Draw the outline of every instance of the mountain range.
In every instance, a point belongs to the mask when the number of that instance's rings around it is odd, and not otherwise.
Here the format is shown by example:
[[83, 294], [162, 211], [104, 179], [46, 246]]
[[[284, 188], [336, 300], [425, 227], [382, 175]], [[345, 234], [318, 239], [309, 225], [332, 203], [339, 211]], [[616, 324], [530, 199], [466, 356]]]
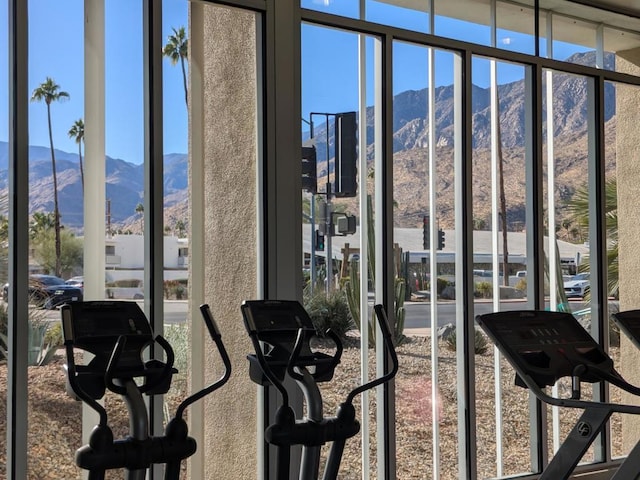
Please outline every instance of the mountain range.
[[[427, 89], [399, 93], [394, 97], [393, 110], [394, 189], [396, 226], [415, 227], [422, 225], [422, 217], [428, 210], [428, 144]], [[569, 199], [575, 190], [584, 184], [587, 139], [588, 85], [582, 77], [555, 73], [553, 79], [553, 130], [557, 192], [556, 196], [560, 204]], [[516, 230], [524, 226], [525, 164], [525, 114], [526, 87], [524, 79], [498, 86], [502, 148], [509, 229]], [[436, 88], [436, 156], [438, 203], [438, 220], [441, 228], [453, 228], [454, 220], [453, 164], [455, 127], [454, 120], [454, 88], [450, 85]], [[491, 222], [489, 165], [491, 136], [490, 89], [474, 86], [472, 94], [473, 116], [473, 184], [474, 220], [488, 228]], [[114, 229], [139, 229], [140, 221], [135, 209], [143, 200], [144, 166], [106, 156], [106, 195], [110, 202], [111, 219]], [[83, 227], [82, 192], [77, 154], [56, 150], [60, 208], [63, 225], [78, 231]], [[175, 153], [164, 156], [165, 224], [171, 229], [179, 219], [188, 226], [188, 159], [186, 154]], [[52, 181], [50, 151], [48, 147], [32, 146], [29, 150], [30, 178], [30, 211], [53, 211]], [[615, 138], [615, 87], [608, 83], [605, 88], [605, 114], [607, 138]], [[333, 156], [334, 140], [331, 124], [327, 141], [326, 125], [319, 125], [315, 139], [318, 152], [324, 152], [329, 141], [329, 156]], [[8, 144], [0, 141], [0, 195], [7, 193]], [[373, 168], [374, 109], [370, 106], [367, 110], [368, 168]], [[586, 52], [567, 59], [575, 63], [593, 64], [595, 52]], [[615, 151], [608, 147], [606, 163], [608, 172], [615, 168]], [[318, 158], [319, 179], [329, 171], [327, 160]], [[610, 55], [605, 58], [607, 68], [611, 68], [614, 57]], [[355, 200], [340, 199], [348, 209]]]
[[[106, 196], [110, 204], [111, 220], [115, 227], [133, 224], [139, 215], [134, 211], [139, 203], [143, 203], [144, 181], [144, 166], [106, 156]], [[81, 229], [83, 222], [82, 186], [77, 153], [70, 153], [55, 149], [56, 163], [61, 220], [64, 225], [75, 230]], [[53, 212], [53, 180], [51, 168], [51, 156], [49, 147], [29, 146], [29, 158], [30, 212]], [[170, 209], [187, 202], [188, 173], [188, 158], [186, 154], [175, 153], [164, 155], [164, 186], [165, 208]], [[0, 142], [0, 195], [7, 193], [8, 157], [8, 142]], [[186, 222], [186, 218], [181, 219]]]

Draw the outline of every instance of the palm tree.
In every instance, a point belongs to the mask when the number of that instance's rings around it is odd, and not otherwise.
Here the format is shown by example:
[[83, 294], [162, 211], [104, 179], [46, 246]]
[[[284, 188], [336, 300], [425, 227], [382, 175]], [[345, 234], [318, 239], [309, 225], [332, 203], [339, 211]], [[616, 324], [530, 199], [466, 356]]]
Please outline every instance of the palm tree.
[[[608, 295], [617, 298], [619, 289], [618, 274], [618, 228], [617, 205], [617, 182], [614, 177], [613, 179], [608, 179], [605, 183], [605, 225], [607, 240], [607, 257]], [[588, 185], [577, 189], [568, 204], [568, 210], [578, 227], [583, 232], [588, 232], [589, 220], [589, 207], [590, 203]], [[585, 272], [590, 270], [590, 266], [589, 257], [587, 256], [579, 267], [579, 270]]]
[[177, 29], [172, 27], [174, 33], [168, 36], [168, 40], [163, 49], [163, 55], [169, 58], [173, 66], [179, 61], [181, 66], [183, 78], [183, 82], [185, 94], [185, 101], [188, 109], [188, 91], [185, 60], [188, 56], [188, 39], [185, 32], [185, 28], [182, 26]]
[[45, 81], [41, 84], [32, 92], [31, 101], [44, 101], [46, 105], [47, 109], [48, 129], [50, 145], [52, 165], [52, 170], [54, 189], [54, 208], [55, 230], [55, 242], [56, 264], [55, 275], [60, 276], [61, 272], [61, 265], [60, 216], [58, 200], [58, 195], [56, 165], [52, 132], [51, 113], [51, 103], [60, 100], [68, 99], [71, 96], [65, 91], [60, 90], [60, 86], [51, 78], [47, 77]]
[[53, 213], [34, 212], [29, 226], [29, 235], [32, 240], [44, 233], [45, 233], [56, 227], [55, 226], [55, 219]]
[[78, 145], [79, 165], [81, 176], [81, 182], [84, 195], [84, 178], [83, 169], [82, 148], [82, 144], [84, 140], [84, 123], [82, 117], [81, 119], [76, 120], [68, 132], [68, 136], [74, 139]]

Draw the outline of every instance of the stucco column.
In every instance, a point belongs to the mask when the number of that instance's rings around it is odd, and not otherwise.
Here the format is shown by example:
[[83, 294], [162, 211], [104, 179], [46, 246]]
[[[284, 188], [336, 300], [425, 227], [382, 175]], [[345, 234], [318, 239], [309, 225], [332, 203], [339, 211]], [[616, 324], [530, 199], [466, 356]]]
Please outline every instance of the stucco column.
[[[640, 226], [640, 144], [638, 140], [640, 132], [640, 89], [619, 85], [616, 89], [616, 155], [617, 175], [619, 256], [620, 310], [628, 310], [640, 308]], [[637, 366], [640, 362], [640, 351], [622, 335], [620, 367], [622, 375], [629, 381], [640, 385], [640, 373]], [[615, 53], [617, 70], [640, 76], [640, 48]], [[640, 420], [635, 416], [626, 416], [623, 425], [624, 449], [630, 449], [640, 436]], [[626, 403], [639, 403], [636, 397], [627, 395], [623, 398]]]
[[[191, 5], [191, 28], [199, 44], [192, 44], [194, 89], [191, 93], [191, 179], [196, 193], [190, 199], [203, 204], [191, 204], [193, 237], [191, 241], [192, 283], [195, 295], [192, 299], [192, 316], [194, 323], [200, 321], [196, 303], [198, 295], [209, 305], [222, 333], [224, 343], [229, 351], [234, 371], [229, 383], [208, 397], [202, 411], [204, 425], [200, 425], [204, 439], [199, 446], [199, 454], [203, 455], [204, 474], [198, 460], [193, 462], [190, 478], [242, 480], [256, 478], [257, 386], [248, 379], [246, 354], [253, 350], [244, 328], [240, 308], [242, 300], [257, 297], [257, 193], [256, 189], [257, 141], [256, 22], [254, 13], [200, 3]], [[210, 383], [220, 376], [220, 360], [210, 341], [205, 337], [203, 351], [193, 346], [194, 378], [200, 361], [204, 362], [205, 383]], [[196, 345], [200, 340], [195, 333], [192, 340]]]

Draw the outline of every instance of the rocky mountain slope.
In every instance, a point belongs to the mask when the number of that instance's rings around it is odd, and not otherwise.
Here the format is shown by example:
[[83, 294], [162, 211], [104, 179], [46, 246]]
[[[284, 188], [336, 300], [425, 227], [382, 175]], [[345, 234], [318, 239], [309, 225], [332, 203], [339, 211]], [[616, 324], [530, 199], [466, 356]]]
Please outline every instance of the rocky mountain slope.
[[[393, 137], [396, 214], [396, 225], [404, 227], [420, 226], [429, 206], [428, 185], [428, 144], [427, 89], [417, 91], [406, 91], [395, 96], [393, 117], [394, 127]], [[554, 74], [553, 123], [554, 163], [556, 174], [556, 198], [560, 208], [586, 180], [589, 95], [588, 84], [584, 79], [564, 74]], [[498, 86], [498, 91], [506, 199], [509, 230], [524, 228], [525, 165], [526, 123], [526, 86], [524, 80]], [[436, 154], [437, 162], [438, 220], [442, 228], [452, 228], [454, 220], [454, 90], [452, 85], [436, 88]], [[473, 114], [473, 216], [478, 226], [490, 226], [491, 173], [490, 90], [474, 86], [472, 94]], [[110, 201], [112, 227], [116, 230], [139, 230], [141, 223], [135, 209], [137, 204], [143, 202], [144, 178], [143, 166], [107, 156], [106, 161], [107, 197]], [[69, 228], [80, 230], [82, 223], [82, 192], [77, 154], [57, 150], [56, 154], [62, 222]], [[166, 225], [171, 229], [179, 219], [188, 224], [187, 205], [188, 162], [186, 154], [169, 154], [164, 156]], [[31, 147], [29, 152], [30, 162], [30, 211], [53, 211], [53, 203], [50, 153], [47, 147]], [[615, 93], [613, 85], [607, 83], [605, 99], [606, 137], [608, 141], [606, 163], [608, 172], [615, 170]], [[7, 193], [7, 144], [0, 141], [0, 195]], [[324, 152], [326, 143], [326, 125], [319, 125], [315, 139], [319, 152]], [[574, 56], [570, 61], [592, 65], [594, 53], [590, 52]], [[373, 141], [373, 107], [367, 110], [367, 133], [369, 144]], [[319, 180], [328, 172], [326, 159], [318, 158]], [[328, 137], [330, 157], [333, 155], [334, 140], [331, 124]], [[367, 153], [369, 169], [373, 168], [372, 147]], [[347, 209], [353, 207], [353, 200], [341, 200]], [[548, 135], [545, 121], [543, 135]], [[605, 61], [614, 62], [611, 55]]]

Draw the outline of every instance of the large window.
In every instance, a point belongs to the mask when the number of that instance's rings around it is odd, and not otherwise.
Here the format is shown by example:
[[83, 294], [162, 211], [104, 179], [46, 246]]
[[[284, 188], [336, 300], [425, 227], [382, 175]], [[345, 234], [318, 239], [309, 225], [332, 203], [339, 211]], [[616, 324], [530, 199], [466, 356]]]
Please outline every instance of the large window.
[[[392, 386], [364, 394], [357, 404], [362, 431], [347, 443], [341, 471], [349, 478], [466, 478], [509, 477], [540, 472], [565, 439], [579, 412], [543, 406], [513, 381], [514, 372], [474, 322], [475, 315], [492, 311], [542, 309], [571, 312], [627, 373], [639, 355], [609, 321], [615, 310], [637, 308], [636, 214], [637, 148], [640, 24], [636, 18], [568, 1], [540, 2], [539, 9], [513, 1], [289, 1], [231, 0], [218, 7], [164, 0], [161, 25], [141, 1], [105, 0], [105, 12], [87, 11], [79, 0], [60, 9], [40, 0], [29, 1], [27, 62], [0, 54], [0, 91], [29, 92], [17, 104], [29, 113], [29, 125], [17, 121], [18, 135], [8, 129], [19, 116], [1, 96], [0, 117], [0, 171], [5, 141], [28, 150], [29, 181], [10, 169], [0, 187], [0, 220], [9, 226], [5, 240], [0, 234], [0, 282], [27, 286], [28, 273], [51, 273], [83, 283], [85, 299], [136, 300], [180, 353], [179, 374], [166, 398], [154, 400], [154, 432], [189, 387], [215, 372], [191, 314], [194, 302], [214, 301], [228, 322], [239, 391], [257, 402], [215, 403], [215, 416], [198, 407], [188, 413], [205, 451], [221, 453], [195, 460], [194, 478], [212, 467], [229, 468], [246, 453], [247, 439], [236, 427], [255, 405], [263, 424], [274, 414], [278, 398], [251, 383], [244, 369], [246, 339], [238, 327], [240, 300], [254, 296], [301, 298], [321, 329], [330, 326], [342, 334], [346, 347], [336, 378], [321, 387], [330, 414], [348, 388], [382, 372], [385, 362], [372, 315], [373, 303], [387, 304], [402, 368]], [[63, 360], [53, 345], [53, 365], [34, 367], [56, 329], [59, 311], [39, 308], [34, 299], [10, 294], [5, 328], [0, 317], [0, 333], [16, 340], [0, 360], [0, 399], [18, 422], [0, 422], [0, 456], [22, 451], [0, 465], [17, 477], [42, 477], [52, 470], [43, 459], [60, 458], [59, 477], [80, 478], [72, 454], [96, 421], [64, 392]], [[614, 415], [579, 468], [609, 467], [631, 450], [634, 416]], [[584, 386], [582, 396], [599, 401], [626, 399], [618, 389]], [[255, 459], [273, 472], [274, 451], [258, 443]], [[53, 444], [37, 433], [44, 427], [63, 432], [67, 442]], [[6, 23], [18, 0], [0, 0], [0, 23]], [[231, 32], [231, 21], [243, 15], [250, 32]], [[549, 390], [565, 396], [572, 385], [563, 380]], [[45, 339], [22, 351], [11, 350], [38, 335]], [[78, 243], [85, 258], [63, 260]], [[302, 178], [288, 178], [293, 166], [300, 156]], [[52, 24], [59, 25], [55, 52], [48, 34]], [[93, 38], [92, 20], [104, 25], [104, 36]], [[126, 414], [121, 416], [116, 436], [127, 433]], [[29, 327], [17, 325], [17, 314], [27, 315]], [[12, 210], [1, 198], [15, 194]], [[10, 28], [12, 46], [21, 32]], [[58, 95], [48, 103], [45, 88]], [[56, 255], [56, 236], [65, 248]], [[254, 439], [251, 427], [241, 432]]]

